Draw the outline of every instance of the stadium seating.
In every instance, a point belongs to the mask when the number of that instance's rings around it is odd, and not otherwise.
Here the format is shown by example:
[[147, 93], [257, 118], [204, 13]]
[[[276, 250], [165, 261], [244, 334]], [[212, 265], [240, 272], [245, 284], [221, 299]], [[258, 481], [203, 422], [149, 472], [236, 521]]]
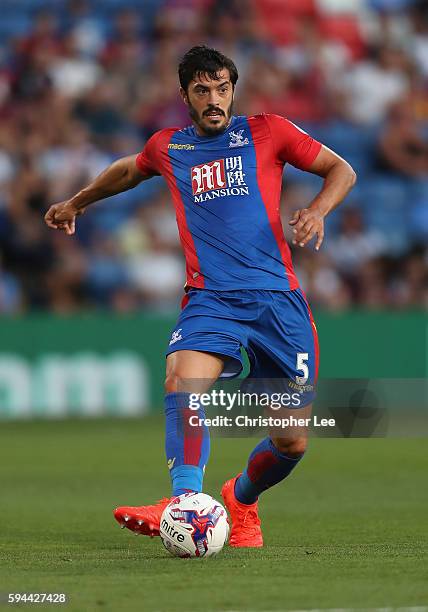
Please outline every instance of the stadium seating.
[[342, 15], [321, 17], [319, 22], [321, 34], [328, 39], [342, 42], [350, 49], [353, 59], [360, 59], [364, 54], [366, 46], [362, 35], [358, 18], [354, 16]]
[[[319, 34], [326, 40], [342, 42], [348, 47], [357, 67], [360, 60], [371, 62], [360, 27], [361, 9], [371, 4], [380, 10], [400, 10], [409, 0], [268, 0], [253, 0], [257, 28], [252, 21], [239, 30], [239, 16], [229, 30], [232, 40], [226, 39], [226, 52], [236, 59], [240, 73], [239, 85], [244, 94], [236, 107], [239, 112], [278, 112], [297, 122], [302, 128], [345, 158], [357, 170], [358, 180], [346, 203], [359, 208], [365, 221], [364, 231], [376, 230], [385, 236], [389, 255], [404, 256], [428, 240], [428, 180], [401, 176], [381, 170], [377, 156], [379, 133], [386, 128], [380, 120], [368, 126], [356, 124], [339, 117], [347, 116], [343, 75], [348, 61], [345, 51], [335, 77], [336, 45], [321, 45]], [[28, 121], [26, 108], [19, 105], [20, 85], [34, 84], [34, 74], [25, 72], [25, 45], [16, 44], [16, 39], [31, 37], [37, 14], [42, 10], [57, 17], [58, 31], [53, 34], [54, 41], [63, 40], [75, 25], [84, 43], [76, 51], [110, 81], [119, 83], [117, 100], [108, 86], [100, 98], [89, 96], [79, 99], [68, 120], [81, 122], [89, 131], [87, 145], [100, 150], [107, 159], [135, 150], [173, 115], [175, 124], [187, 119], [176, 93], [176, 59], [191, 41], [212, 43], [222, 50], [222, 31], [195, 19], [199, 32], [196, 37], [192, 31], [159, 35], [155, 28], [162, 8], [199, 7], [204, 17], [211, 8], [218, 15], [234, 3], [238, 15], [241, 0], [87, 0], [74, 12], [69, 10], [72, 0], [0, 0], [0, 97], [11, 91], [11, 104], [1, 109], [6, 125], [13, 110], [24, 124]], [[138, 214], [137, 210], [161, 200], [164, 187], [161, 179], [155, 179], [119, 196], [111, 198], [108, 206], [93, 207], [93, 212], [80, 219], [77, 239], [83, 258], [90, 258], [94, 241], [119, 232]], [[285, 183], [295, 187], [294, 207], [305, 206], [321, 188], [322, 178], [287, 166], [285, 174]], [[8, 199], [0, 190], [0, 239], [21, 235], [8, 211]], [[131, 23], [131, 46], [125, 33], [117, 37], [117, 16], [125, 9], [135, 10], [139, 24]], [[329, 237], [341, 232], [341, 220], [346, 204], [327, 219]], [[269, 96], [262, 88], [272, 86], [270, 79], [276, 79], [279, 84], [276, 110], [269, 110]], [[168, 87], [156, 89], [157, 74], [150, 64], [158, 59]], [[10, 164], [19, 166], [17, 151], [5, 139], [4, 147]], [[255, 85], [251, 72], [251, 66], [272, 67]], [[29, 206], [46, 206], [51, 195], [43, 194], [46, 202], [37, 193], [33, 203], [29, 187]], [[129, 129], [134, 139], [118, 148], [114, 139]], [[40, 233], [41, 249], [49, 247], [53, 235]], [[416, 91], [414, 104], [423, 109], [423, 92]], [[49, 71], [41, 67], [42, 87], [49, 82]], [[59, 44], [56, 52], [60, 63], [67, 48]], [[99, 44], [85, 45], [95, 31]], [[428, 133], [418, 122], [421, 139], [428, 140]], [[12, 272], [14, 252], [4, 260]], [[135, 44], [134, 28], [144, 40]], [[165, 91], [167, 96], [167, 112], [162, 112]], [[105, 270], [100, 263], [97, 272], [100, 279]], [[95, 300], [104, 300], [102, 286]], [[153, 97], [145, 97], [153, 84]], [[328, 104], [337, 93], [337, 104]], [[305, 117], [308, 123], [301, 123], [298, 116]], [[173, 45], [167, 37], [176, 38]], [[43, 122], [37, 128], [42, 134]], [[50, 147], [49, 139], [42, 146]], [[53, 54], [50, 61], [57, 62]]]
[[260, 0], [256, 3], [257, 13], [266, 30], [275, 44], [282, 45], [287, 45], [291, 44], [297, 40], [300, 20], [305, 17], [310, 17], [315, 15], [315, 4], [313, 0]]
[[[62, 27], [67, 22], [68, 16], [65, 9], [68, 4], [67, 0], [1, 0], [0, 39], [0, 45], [7, 43], [9, 39], [25, 35], [30, 31], [33, 17], [41, 10], [49, 12], [57, 16]], [[157, 12], [165, 2], [165, 0], [112, 0], [92, 0], [88, 3], [89, 15], [94, 16], [107, 32], [111, 29], [113, 20], [118, 11], [126, 9], [135, 9], [138, 13], [144, 28], [144, 34], [150, 33]]]
[[28, 14], [17, 15], [15, 11], [4, 11], [2, 6], [2, 16], [0, 20], [0, 43], [7, 40], [12, 37], [22, 36], [28, 33], [31, 27], [31, 20]]
[[316, 5], [314, 0], [259, 0], [257, 3], [257, 10], [264, 16], [272, 21], [280, 19], [284, 20], [285, 16], [301, 17], [314, 15], [316, 11]]

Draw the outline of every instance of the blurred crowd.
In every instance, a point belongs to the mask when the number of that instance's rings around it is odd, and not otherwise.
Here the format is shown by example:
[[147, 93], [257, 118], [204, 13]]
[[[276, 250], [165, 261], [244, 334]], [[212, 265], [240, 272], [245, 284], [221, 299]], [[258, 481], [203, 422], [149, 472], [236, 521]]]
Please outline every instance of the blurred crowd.
[[[184, 270], [172, 203], [162, 178], [153, 179], [130, 191], [93, 206], [78, 221], [78, 233], [72, 239], [43, 225], [43, 215], [50, 204], [67, 199], [118, 157], [138, 152], [152, 132], [166, 126], [189, 124], [186, 109], [177, 95], [177, 61], [188, 48], [199, 43], [211, 44], [234, 59], [240, 72], [235, 113], [271, 112], [287, 116], [350, 161], [359, 174], [359, 183], [344, 205], [329, 217], [324, 245], [317, 255], [311, 248], [294, 250], [294, 261], [300, 280], [313, 306], [336, 310], [354, 307], [383, 308], [428, 307], [428, 0], [2, 0], [0, 24], [0, 313], [13, 313], [44, 309], [64, 314], [83, 309], [108, 308], [122, 314], [144, 308], [163, 310], [176, 308], [182, 291]], [[322, 184], [319, 178], [290, 167], [285, 170], [284, 228], [294, 210], [306, 206]]]

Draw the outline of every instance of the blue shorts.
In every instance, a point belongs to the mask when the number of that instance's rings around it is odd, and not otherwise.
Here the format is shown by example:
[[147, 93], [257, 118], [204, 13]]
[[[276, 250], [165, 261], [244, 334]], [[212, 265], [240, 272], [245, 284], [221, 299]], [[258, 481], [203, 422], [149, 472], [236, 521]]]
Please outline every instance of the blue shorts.
[[184, 306], [170, 340], [166, 355], [181, 350], [193, 350], [219, 354], [226, 357], [222, 378], [238, 376], [243, 368], [241, 346], [247, 351], [250, 367], [248, 379], [280, 379], [290, 381], [292, 386], [298, 385], [301, 392], [308, 391], [306, 405], [312, 397], [318, 371], [318, 341], [316, 327], [306, 300], [300, 289], [289, 291], [249, 290], [219, 291], [191, 288], [185, 297]]

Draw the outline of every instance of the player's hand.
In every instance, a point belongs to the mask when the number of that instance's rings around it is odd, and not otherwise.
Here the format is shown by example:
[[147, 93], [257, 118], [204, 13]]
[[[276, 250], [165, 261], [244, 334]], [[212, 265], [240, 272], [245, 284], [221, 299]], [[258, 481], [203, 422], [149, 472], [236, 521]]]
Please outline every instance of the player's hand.
[[292, 243], [301, 247], [303, 247], [315, 236], [317, 236], [315, 247], [318, 251], [324, 239], [324, 217], [318, 209], [310, 207], [296, 211], [293, 216], [293, 218], [289, 221], [289, 225], [293, 227], [293, 238]]
[[45, 222], [50, 228], [63, 230], [68, 235], [73, 235], [75, 232], [75, 218], [83, 213], [83, 209], [78, 209], [69, 201], [64, 201], [51, 206], [44, 217]]

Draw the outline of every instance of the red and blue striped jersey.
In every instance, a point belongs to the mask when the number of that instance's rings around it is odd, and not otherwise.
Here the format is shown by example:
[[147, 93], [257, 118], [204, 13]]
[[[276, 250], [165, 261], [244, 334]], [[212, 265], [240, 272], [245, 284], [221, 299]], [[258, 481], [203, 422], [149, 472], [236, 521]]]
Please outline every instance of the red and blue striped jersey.
[[287, 162], [303, 170], [308, 169], [319, 153], [321, 144], [286, 119], [276, 115], [261, 114], [254, 116], [234, 116], [226, 130], [217, 136], [199, 137], [194, 127], [162, 129], [154, 134], [137, 157], [137, 166], [144, 176], [161, 175], [165, 177], [173, 198], [180, 237], [186, 260], [187, 286], [217, 290], [259, 289], [288, 291], [298, 287], [298, 282], [293, 269], [290, 250], [285, 239], [280, 216], [280, 200], [283, 168]]

